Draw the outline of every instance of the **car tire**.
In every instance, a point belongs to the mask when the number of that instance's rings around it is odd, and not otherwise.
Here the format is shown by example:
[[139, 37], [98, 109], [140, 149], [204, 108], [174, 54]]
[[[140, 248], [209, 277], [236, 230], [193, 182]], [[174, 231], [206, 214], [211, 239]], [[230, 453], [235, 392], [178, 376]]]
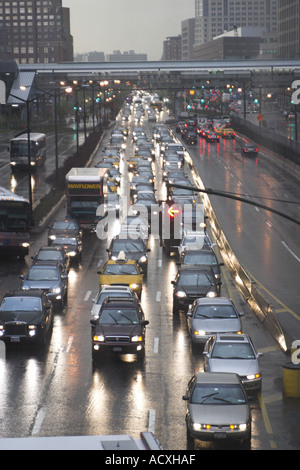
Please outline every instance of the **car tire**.
[[194, 450], [194, 439], [191, 435], [187, 427], [186, 430], [186, 434], [187, 446], [187, 450]]
[[176, 301], [173, 301], [173, 314], [179, 314], [179, 307]]

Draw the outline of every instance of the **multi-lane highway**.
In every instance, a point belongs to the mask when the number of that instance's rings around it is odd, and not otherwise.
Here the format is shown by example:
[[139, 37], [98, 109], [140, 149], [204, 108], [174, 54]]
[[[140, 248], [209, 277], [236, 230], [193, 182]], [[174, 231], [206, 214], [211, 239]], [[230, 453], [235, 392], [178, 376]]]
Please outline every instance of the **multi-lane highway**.
[[[149, 323], [147, 327], [145, 363], [141, 365], [131, 356], [115, 356], [93, 364], [91, 354], [90, 310], [99, 285], [99, 277], [97, 272], [107, 258], [107, 241], [98, 239], [95, 233], [85, 233], [84, 238], [82, 262], [78, 267], [72, 267], [69, 274], [68, 305], [64, 311], [56, 314], [51, 340], [45, 353], [16, 347], [7, 350], [6, 359], [0, 361], [0, 437], [13, 437], [116, 434], [124, 433], [136, 436], [143, 430], [152, 430], [165, 449], [182, 450], [187, 449], [185, 422], [185, 406], [182, 399], [188, 380], [196, 370], [203, 370], [202, 352], [193, 349], [187, 330], [185, 313], [173, 314], [172, 281], [177, 271], [176, 258], [167, 256], [157, 240], [150, 236], [148, 273], [144, 282], [141, 302]], [[289, 316], [298, 326], [297, 307], [299, 301], [297, 286], [299, 275], [299, 228], [271, 214], [235, 201], [211, 197], [214, 208], [232, 248], [242, 263], [264, 288], [280, 309], [282, 315]], [[225, 268], [222, 268], [222, 295], [232, 297], [239, 311], [244, 311], [243, 328], [252, 338], [257, 349], [264, 353], [261, 362], [263, 373], [262, 393], [251, 402], [252, 414], [251, 449], [296, 449], [300, 447], [298, 427], [299, 409], [294, 401], [282, 397], [282, 366], [288, 359], [276, 342], [256, 317], [240, 294]], [[266, 204], [277, 204], [274, 199], [299, 201], [296, 177], [277, 165], [277, 159], [261, 151], [257, 159], [252, 160], [241, 157], [239, 149], [240, 136], [236, 141], [221, 141], [218, 145], [200, 140], [196, 146], [187, 149], [205, 186], [246, 195], [253, 200], [257, 196], [266, 198]], [[33, 237], [29, 256], [22, 262], [18, 260], [1, 261], [0, 294], [21, 284], [18, 275], [25, 272], [30, 264], [30, 256], [47, 243], [47, 229]], [[125, 156], [121, 187], [122, 194], [128, 194], [128, 175], [125, 162], [132, 152], [132, 144], [129, 137]], [[158, 193], [162, 187], [159, 153], [157, 153], [154, 168]], [[297, 216], [300, 205], [280, 202], [278, 208]], [[108, 129], [92, 164], [99, 161], [110, 134]], [[229, 445], [196, 442], [196, 449], [222, 448]], [[144, 126], [151, 137], [154, 124], [145, 121]], [[62, 207], [55, 217], [64, 217], [66, 207]]]

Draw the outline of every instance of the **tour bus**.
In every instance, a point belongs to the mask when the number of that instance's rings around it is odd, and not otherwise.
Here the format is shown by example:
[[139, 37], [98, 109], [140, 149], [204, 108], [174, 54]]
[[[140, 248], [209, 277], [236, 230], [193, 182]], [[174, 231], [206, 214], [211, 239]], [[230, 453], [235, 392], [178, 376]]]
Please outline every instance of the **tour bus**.
[[0, 254], [10, 255], [10, 254], [23, 257], [27, 255], [29, 250], [29, 243], [31, 219], [31, 215], [30, 204], [28, 200], [9, 191], [0, 186]]
[[9, 148], [10, 158], [10, 162], [11, 170], [14, 171], [21, 168], [28, 168], [29, 162], [29, 158], [28, 153], [30, 153], [30, 160], [31, 170], [39, 166], [44, 163], [46, 156], [46, 135], [42, 133], [30, 133], [30, 151], [28, 144], [28, 137], [27, 132], [15, 136], [10, 142]]

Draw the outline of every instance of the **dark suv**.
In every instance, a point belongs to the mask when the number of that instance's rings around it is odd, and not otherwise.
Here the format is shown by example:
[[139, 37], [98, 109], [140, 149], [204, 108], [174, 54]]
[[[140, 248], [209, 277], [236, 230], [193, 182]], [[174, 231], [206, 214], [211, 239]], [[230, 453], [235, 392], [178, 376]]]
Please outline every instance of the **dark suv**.
[[113, 297], [107, 297], [103, 303], [99, 315], [99, 319], [92, 319], [90, 322], [92, 326], [92, 353], [93, 359], [105, 351], [111, 351], [115, 353], [128, 354], [137, 354], [139, 359], [143, 359], [145, 350], [145, 334], [146, 326], [149, 322], [145, 320], [144, 313], [141, 307], [139, 300], [135, 298]]

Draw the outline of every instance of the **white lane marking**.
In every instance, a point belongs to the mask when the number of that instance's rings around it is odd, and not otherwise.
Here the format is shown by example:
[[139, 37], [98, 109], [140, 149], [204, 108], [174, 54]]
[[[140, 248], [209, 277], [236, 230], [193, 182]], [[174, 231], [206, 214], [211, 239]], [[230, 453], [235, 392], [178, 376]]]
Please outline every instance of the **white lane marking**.
[[294, 258], [299, 262], [300, 262], [300, 258], [294, 253], [284, 241], [282, 241], [283, 246], [287, 249]]
[[157, 354], [158, 352], [159, 340], [160, 339], [156, 337], [155, 339], [154, 337], [153, 348], [153, 353]]
[[156, 301], [159, 302], [160, 302], [161, 298], [161, 291], [157, 291], [156, 296]]
[[92, 291], [89, 290], [89, 292], [88, 290], [84, 298], [84, 301], [88, 301]]
[[154, 433], [155, 431], [155, 425], [156, 413], [155, 409], [150, 409], [149, 412], [148, 430], [148, 432]]
[[47, 408], [45, 407], [40, 409], [36, 417], [34, 426], [32, 432], [32, 434], [33, 436], [39, 434], [40, 430], [46, 414]]
[[74, 338], [74, 336], [70, 336], [68, 340], [68, 342], [66, 348], [66, 353], [69, 353], [71, 349]]
[[158, 268], [162, 267], [162, 259], [159, 259], [157, 264]]

